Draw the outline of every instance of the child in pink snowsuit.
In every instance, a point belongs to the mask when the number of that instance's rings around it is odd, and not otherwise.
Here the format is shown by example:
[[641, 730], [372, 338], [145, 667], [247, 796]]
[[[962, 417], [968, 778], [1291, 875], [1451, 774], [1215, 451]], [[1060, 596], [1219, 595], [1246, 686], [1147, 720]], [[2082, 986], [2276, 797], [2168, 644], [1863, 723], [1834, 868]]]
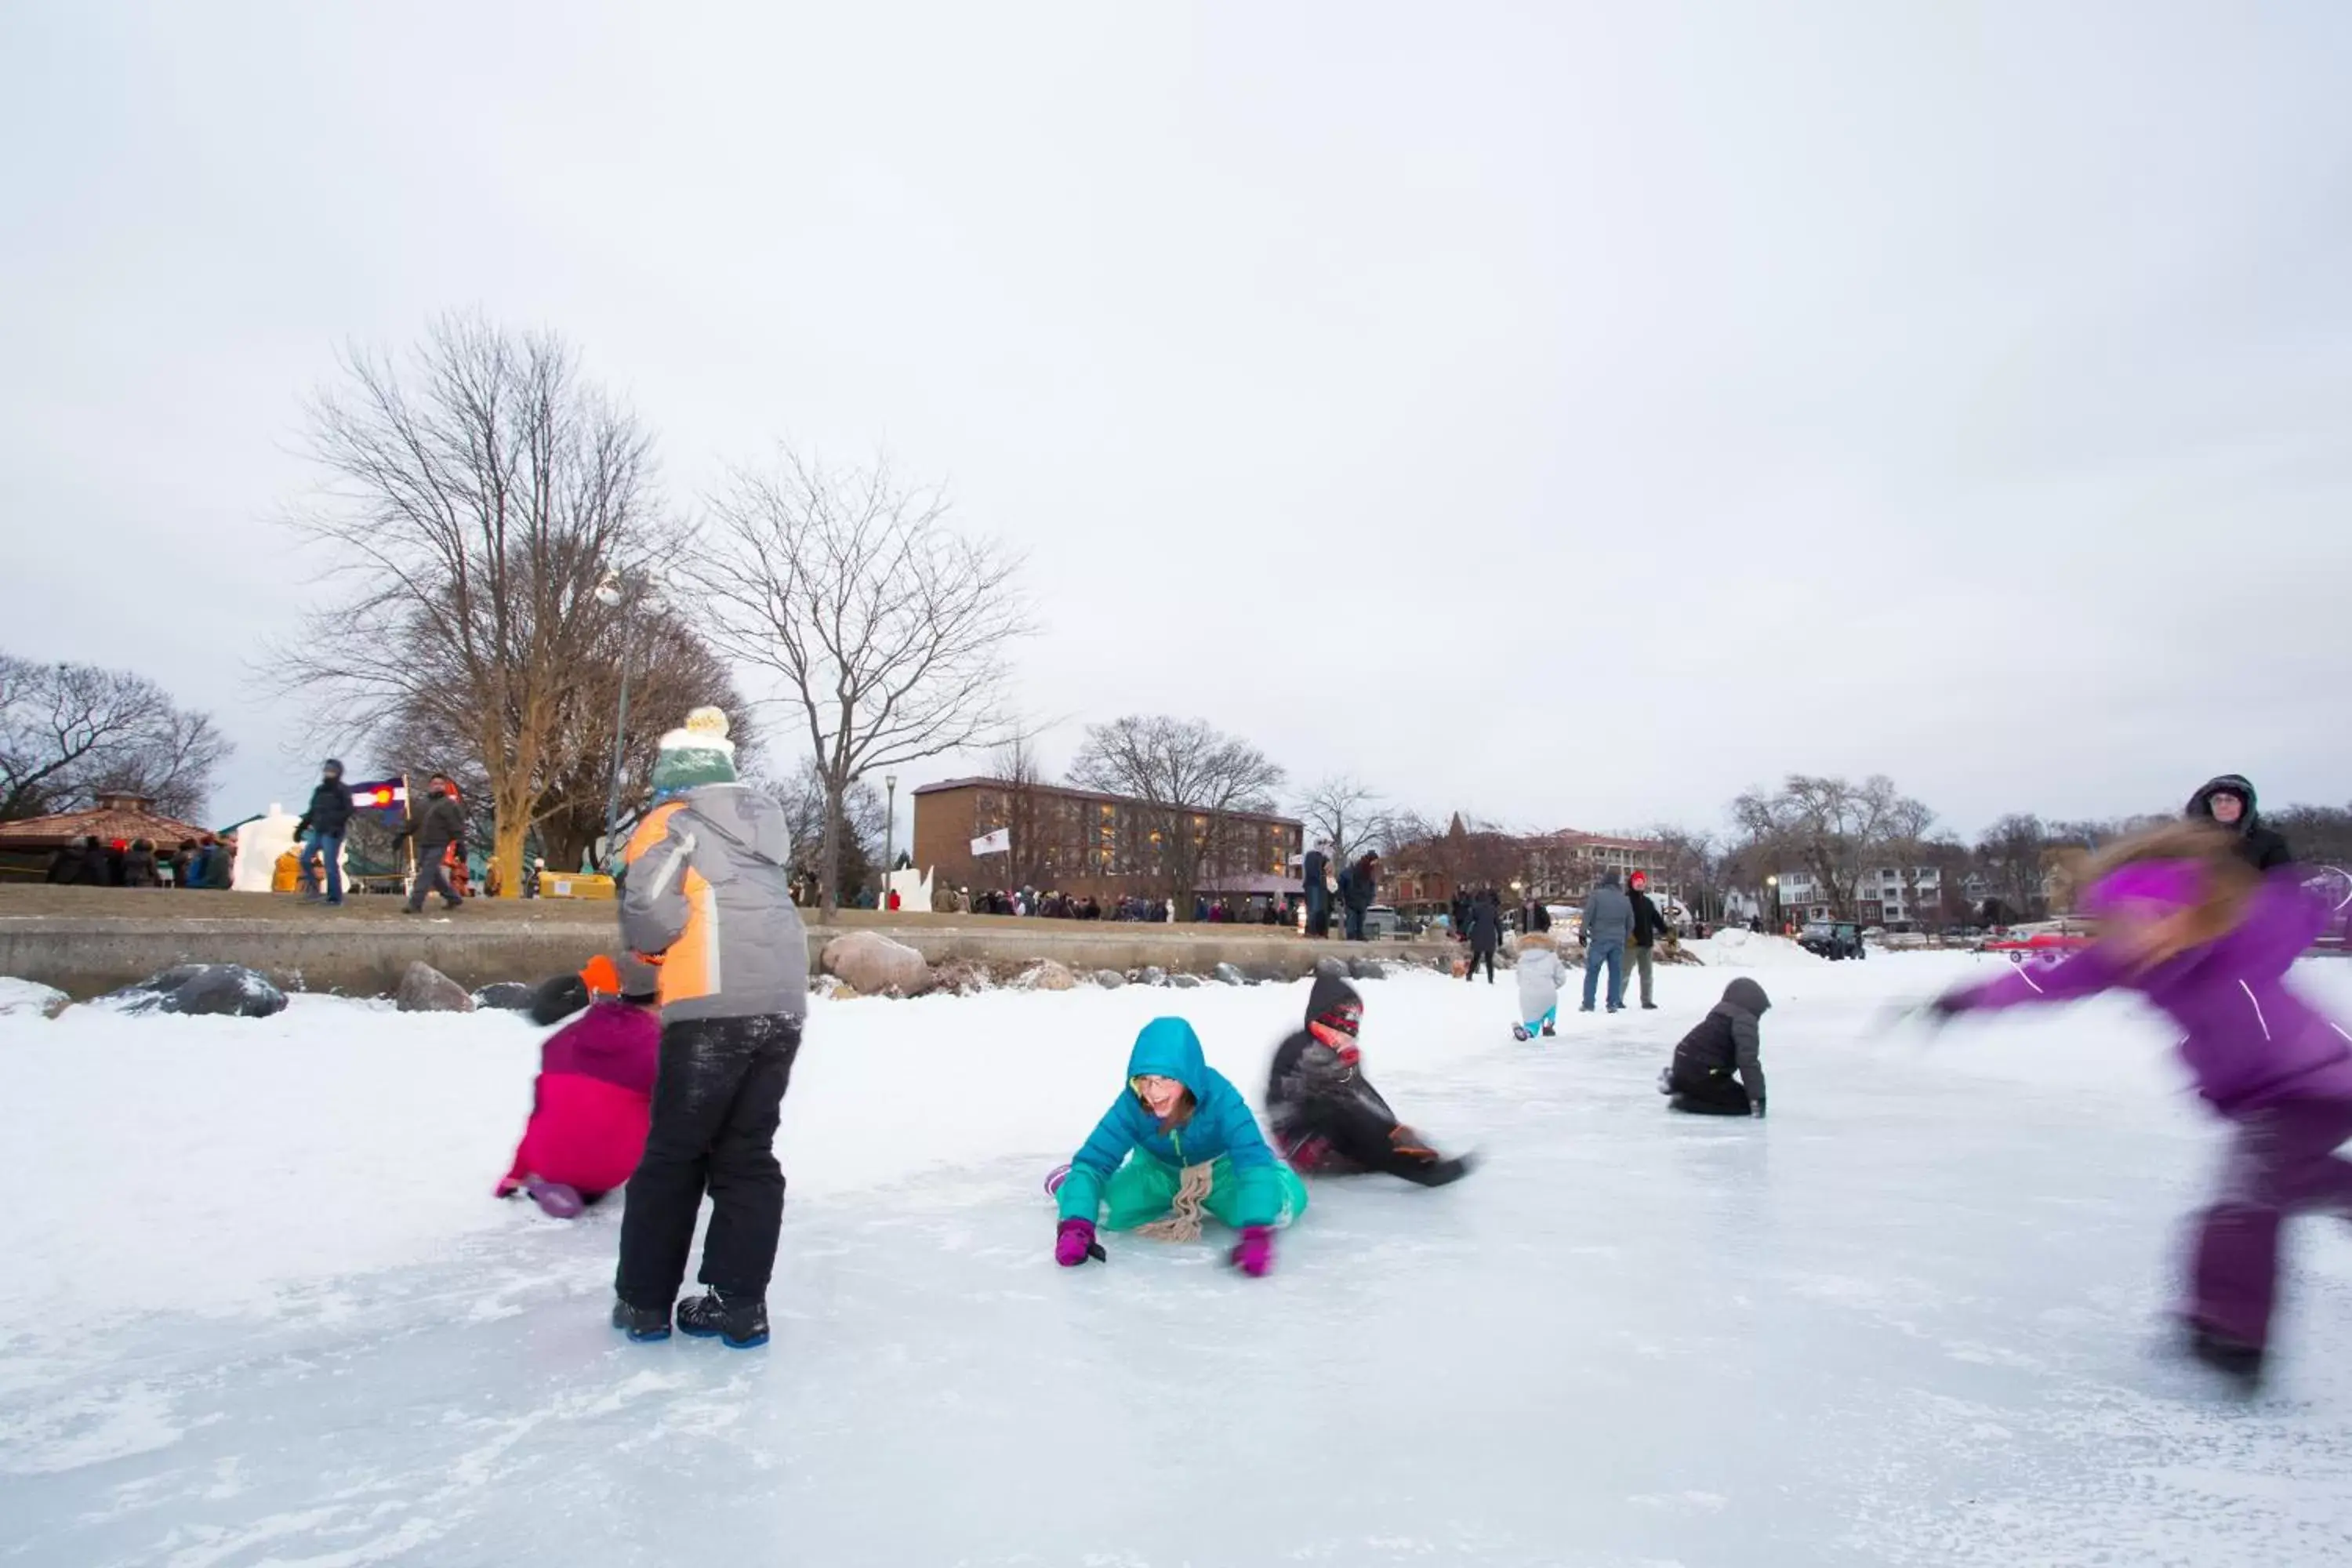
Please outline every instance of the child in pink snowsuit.
[[2081, 907], [2103, 923], [2099, 941], [2054, 965], [2017, 967], [1993, 982], [1952, 992], [1931, 1005], [1939, 1016], [2077, 999], [2114, 988], [2134, 990], [2169, 1016], [2182, 1031], [2179, 1048], [2203, 1097], [2235, 1127], [2219, 1194], [2204, 1215], [2193, 1258], [2188, 1320], [2193, 1354], [2250, 1384], [2260, 1376], [2275, 1297], [2280, 1227], [2287, 1214], [2313, 1209], [2352, 1214], [2352, 1163], [2336, 1152], [2352, 1135], [2352, 1037], [2284, 984], [2285, 973], [2322, 929], [2329, 910], [2292, 865], [2260, 874], [2244, 864], [2228, 836], [2184, 824], [2118, 846], [2105, 858]]
[[608, 960], [598, 960], [583, 974], [593, 1000], [586, 1012], [545, 1041], [531, 1115], [509, 1171], [495, 1190], [500, 1198], [525, 1191], [549, 1215], [574, 1218], [584, 1205], [625, 1184], [639, 1161], [646, 1139], [659, 1052], [660, 1025], [656, 975], [651, 967], [633, 960], [618, 968]]

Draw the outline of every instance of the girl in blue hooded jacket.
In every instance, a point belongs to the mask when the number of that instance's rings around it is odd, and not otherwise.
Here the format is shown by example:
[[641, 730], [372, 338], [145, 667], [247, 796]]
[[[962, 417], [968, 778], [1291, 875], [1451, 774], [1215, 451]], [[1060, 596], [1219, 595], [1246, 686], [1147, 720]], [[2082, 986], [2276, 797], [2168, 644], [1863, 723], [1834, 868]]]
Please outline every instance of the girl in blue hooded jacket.
[[1127, 1070], [1127, 1085], [1069, 1164], [1046, 1184], [1059, 1202], [1056, 1262], [1067, 1268], [1106, 1256], [1095, 1238], [1097, 1227], [1136, 1231], [1159, 1239], [1187, 1241], [1199, 1238], [1202, 1211], [1242, 1235], [1230, 1261], [1255, 1278], [1271, 1272], [1273, 1230], [1303, 1214], [1307, 1203], [1304, 1184], [1269, 1148], [1249, 1107], [1229, 1080], [1207, 1065], [1195, 1032], [1187, 1021], [1169, 1016], [1148, 1023], [1137, 1038]]

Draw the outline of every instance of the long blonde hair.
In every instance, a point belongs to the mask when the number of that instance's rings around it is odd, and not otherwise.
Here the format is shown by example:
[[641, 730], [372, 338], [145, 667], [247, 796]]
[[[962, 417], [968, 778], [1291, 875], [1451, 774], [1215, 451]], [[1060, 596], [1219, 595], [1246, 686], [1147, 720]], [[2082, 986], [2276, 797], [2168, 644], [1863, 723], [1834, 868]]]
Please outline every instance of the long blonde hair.
[[2158, 961], [2225, 936], [2243, 921], [2263, 881], [2260, 874], [2240, 856], [2237, 837], [2214, 824], [2194, 819], [2163, 825], [2117, 841], [2095, 856], [2076, 856], [2060, 868], [2063, 894], [2070, 904], [2104, 879], [2130, 866], [2156, 861], [2184, 862], [2196, 867], [2200, 897], [2179, 912], [2179, 923], [2151, 959]]

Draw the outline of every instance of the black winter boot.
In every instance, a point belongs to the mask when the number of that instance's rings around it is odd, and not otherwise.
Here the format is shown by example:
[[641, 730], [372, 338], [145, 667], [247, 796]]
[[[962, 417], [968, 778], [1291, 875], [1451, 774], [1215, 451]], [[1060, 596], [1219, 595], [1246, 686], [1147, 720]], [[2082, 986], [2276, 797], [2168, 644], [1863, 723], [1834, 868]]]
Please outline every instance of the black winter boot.
[[611, 1316], [612, 1325], [635, 1342], [650, 1342], [667, 1340], [672, 1332], [671, 1312], [669, 1308], [640, 1308], [616, 1298]]
[[769, 1342], [770, 1328], [763, 1298], [728, 1298], [713, 1288], [701, 1297], [681, 1303], [677, 1311], [677, 1328], [690, 1336], [700, 1338], [719, 1337], [728, 1348], [740, 1350], [756, 1348]]
[[2210, 1367], [2229, 1376], [2242, 1392], [2252, 1393], [2262, 1383], [2265, 1352], [2262, 1347], [2249, 1344], [2199, 1325], [2192, 1325], [2189, 1349], [2193, 1357]]

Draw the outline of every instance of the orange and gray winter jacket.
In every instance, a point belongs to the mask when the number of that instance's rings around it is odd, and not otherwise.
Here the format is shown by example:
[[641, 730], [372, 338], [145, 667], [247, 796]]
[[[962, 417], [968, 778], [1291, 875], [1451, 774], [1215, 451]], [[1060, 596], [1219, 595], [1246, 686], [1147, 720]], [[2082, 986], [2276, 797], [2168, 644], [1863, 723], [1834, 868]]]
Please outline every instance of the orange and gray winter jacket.
[[789, 838], [782, 810], [773, 801], [738, 784], [703, 784], [656, 807], [638, 826], [626, 849], [626, 879], [620, 910], [621, 936], [629, 950], [660, 959], [660, 997], [665, 1022], [778, 1015], [799, 1018], [806, 1015], [807, 938], [788, 889]]

